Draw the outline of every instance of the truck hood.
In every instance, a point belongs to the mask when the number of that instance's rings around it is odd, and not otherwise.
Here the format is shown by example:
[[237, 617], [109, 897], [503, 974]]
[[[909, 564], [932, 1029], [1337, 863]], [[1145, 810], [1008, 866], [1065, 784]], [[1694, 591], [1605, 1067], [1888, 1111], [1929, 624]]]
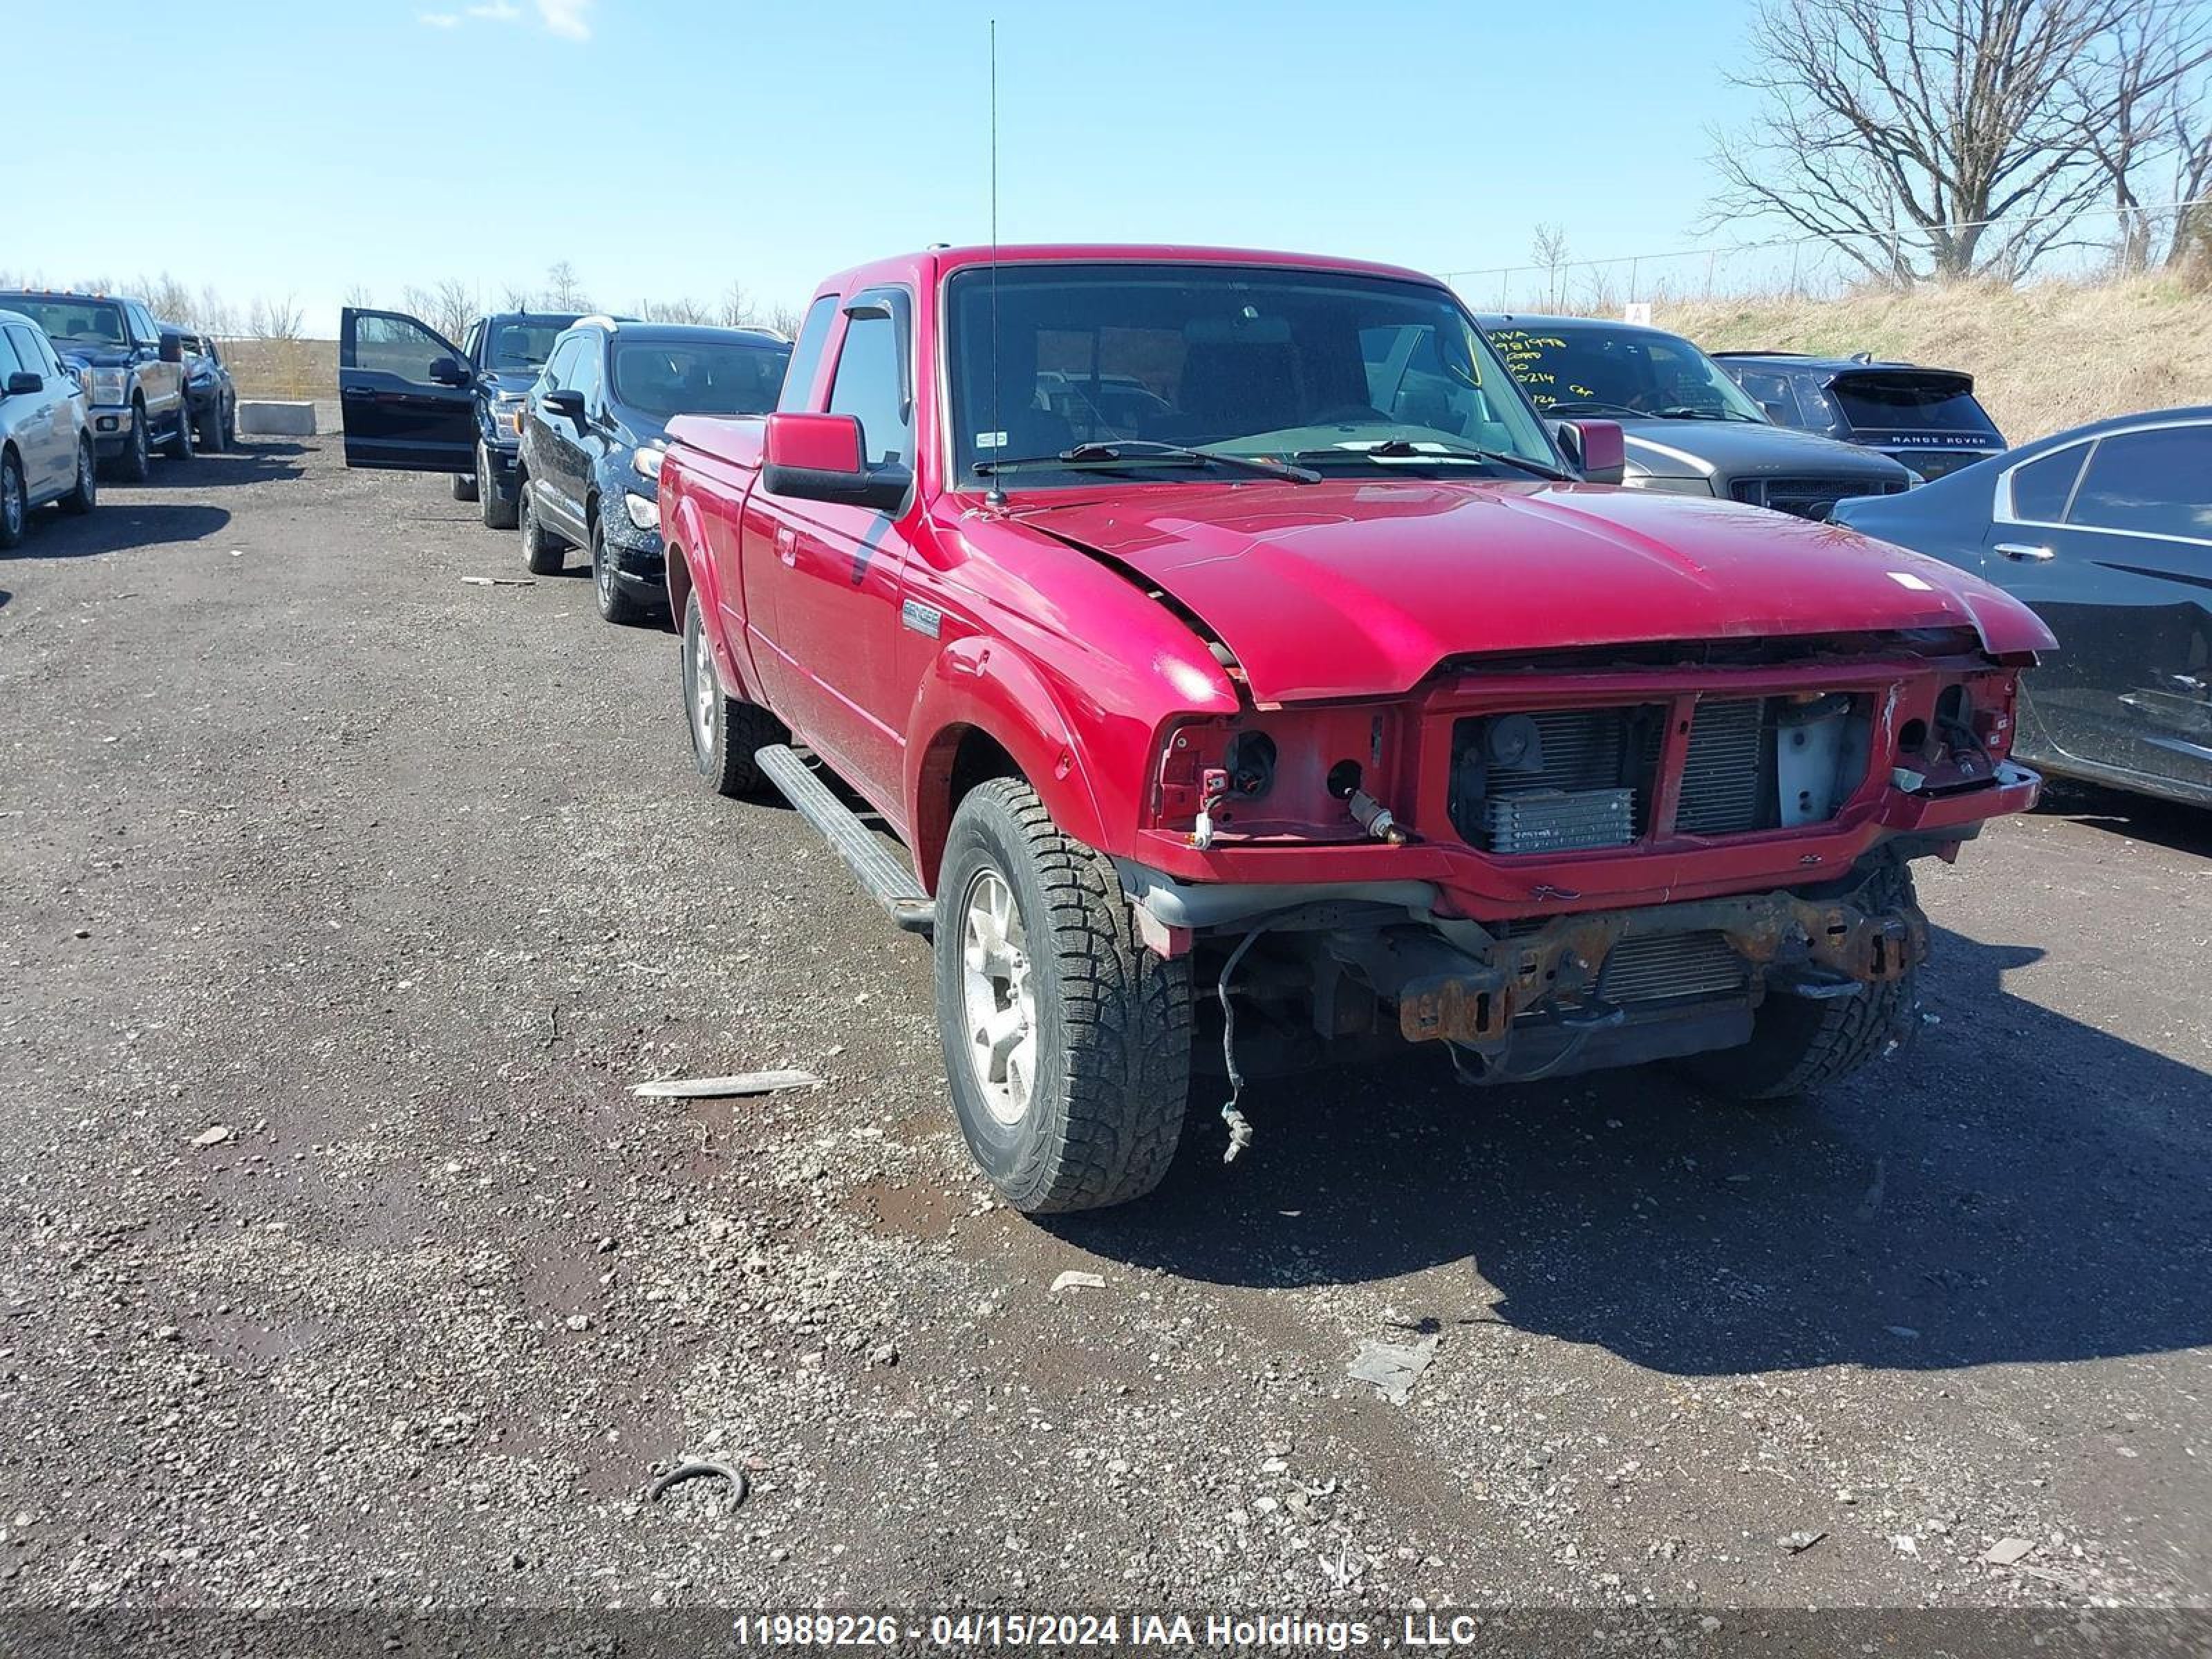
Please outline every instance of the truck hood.
[[54, 348], [57, 356], [66, 367], [77, 368], [109, 367], [128, 367], [132, 361], [131, 356], [123, 349], [93, 347], [82, 344], [56, 344]]
[[1409, 480], [1290, 484], [1164, 486], [1086, 500], [1023, 505], [1015, 516], [1030, 529], [1110, 560], [1164, 591], [1219, 638], [1242, 666], [1252, 696], [1261, 703], [1400, 694], [1450, 657], [1662, 641], [1971, 627], [1993, 655], [2050, 649], [2053, 638], [2025, 605], [1959, 570], [1843, 529], [1752, 507], [1595, 486]]
[[1662, 476], [1702, 476], [1712, 469], [1729, 478], [1775, 476], [1798, 476], [1863, 479], [1871, 486], [1911, 477], [1903, 465], [1869, 450], [1788, 428], [1747, 422], [1680, 418], [1621, 421], [1628, 460], [1649, 472]]

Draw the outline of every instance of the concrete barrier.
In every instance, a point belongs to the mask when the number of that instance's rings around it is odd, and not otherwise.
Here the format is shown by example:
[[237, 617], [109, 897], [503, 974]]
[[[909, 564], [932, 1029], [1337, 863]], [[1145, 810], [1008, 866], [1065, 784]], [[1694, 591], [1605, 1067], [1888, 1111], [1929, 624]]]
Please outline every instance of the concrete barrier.
[[256, 401], [240, 400], [236, 408], [237, 429], [241, 434], [301, 437], [315, 435], [317, 429], [316, 408], [312, 401]]

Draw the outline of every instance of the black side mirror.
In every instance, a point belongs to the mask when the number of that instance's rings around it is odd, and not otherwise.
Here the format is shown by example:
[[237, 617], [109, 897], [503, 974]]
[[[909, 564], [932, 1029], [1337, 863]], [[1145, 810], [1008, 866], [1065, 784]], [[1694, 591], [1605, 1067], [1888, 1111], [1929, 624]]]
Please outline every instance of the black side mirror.
[[451, 386], [465, 386], [470, 383], [471, 376], [466, 368], [454, 358], [445, 356], [434, 361], [428, 370], [428, 377], [432, 383]]
[[18, 371], [9, 374], [4, 392], [9, 396], [31, 395], [42, 392], [45, 385], [43, 377], [40, 374]]
[[167, 363], [182, 363], [184, 356], [181, 337], [174, 335], [163, 335], [159, 341], [159, 356], [161, 362]]
[[581, 422], [585, 414], [585, 401], [581, 392], [563, 388], [549, 391], [543, 395], [542, 406], [550, 413], [560, 415], [574, 422]]

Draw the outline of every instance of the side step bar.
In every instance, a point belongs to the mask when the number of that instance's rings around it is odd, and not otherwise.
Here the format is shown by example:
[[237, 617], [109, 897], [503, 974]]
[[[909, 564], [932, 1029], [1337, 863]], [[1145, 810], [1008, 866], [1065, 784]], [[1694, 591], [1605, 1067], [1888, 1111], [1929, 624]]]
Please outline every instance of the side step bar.
[[933, 931], [936, 915], [934, 902], [921, 890], [915, 876], [899, 862], [790, 747], [780, 744], [759, 748], [753, 757], [765, 775], [806, 822], [816, 829], [899, 928], [928, 937]]

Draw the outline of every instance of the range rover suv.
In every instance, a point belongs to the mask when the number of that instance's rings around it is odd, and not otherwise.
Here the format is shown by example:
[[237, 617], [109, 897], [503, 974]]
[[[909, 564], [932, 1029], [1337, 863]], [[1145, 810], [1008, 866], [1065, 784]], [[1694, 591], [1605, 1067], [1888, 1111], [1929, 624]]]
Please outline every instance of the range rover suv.
[[1897, 459], [1927, 481], [1942, 477], [2006, 449], [2005, 440], [1974, 395], [1974, 378], [1965, 372], [1874, 360], [1866, 354], [1835, 359], [1784, 352], [1729, 351], [1712, 354], [1723, 370], [1778, 424], [1870, 448]]
[[1598, 319], [1491, 313], [1478, 320], [1516, 378], [1547, 418], [1618, 420], [1626, 440], [1624, 483], [1635, 488], [1747, 502], [1818, 521], [1842, 498], [1901, 493], [1918, 481], [1916, 473], [1893, 459], [1858, 447], [1779, 426], [1710, 357], [1686, 339], [1656, 329]]

